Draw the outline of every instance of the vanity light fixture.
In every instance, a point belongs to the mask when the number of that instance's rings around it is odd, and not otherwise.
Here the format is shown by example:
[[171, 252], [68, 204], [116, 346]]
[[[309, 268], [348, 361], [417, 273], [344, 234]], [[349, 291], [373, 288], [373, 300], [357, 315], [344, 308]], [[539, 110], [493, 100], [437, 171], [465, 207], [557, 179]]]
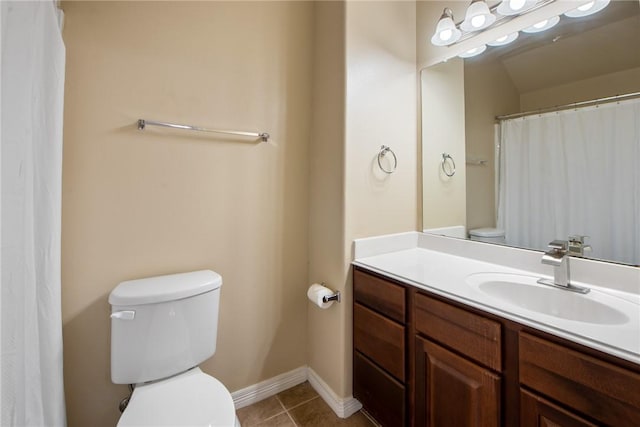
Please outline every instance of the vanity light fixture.
[[536, 33], [544, 31], [549, 29], [556, 25], [560, 21], [559, 15], [551, 18], [541, 21], [533, 25], [522, 30], [523, 32], [528, 33]]
[[464, 21], [461, 23], [460, 28], [465, 31], [470, 32], [482, 30], [492, 25], [496, 20], [496, 16], [492, 14], [485, 0], [472, 0], [471, 4], [467, 9]]
[[464, 21], [456, 23], [454, 20], [453, 13], [449, 7], [445, 8], [437, 23], [436, 28], [431, 38], [431, 44], [438, 46], [449, 46], [469, 37], [472, 34], [503, 23], [518, 16], [523, 15], [557, 0], [503, 0], [494, 5], [490, 9], [485, 0], [472, 0], [466, 11]]
[[610, 0], [594, 0], [590, 2], [582, 5], [564, 14], [565, 16], [573, 18], [578, 17], [582, 17], [594, 14], [605, 8], [610, 2]]
[[481, 46], [470, 49], [463, 53], [458, 55], [461, 58], [469, 58], [473, 57], [482, 53], [487, 49], [487, 45], [481, 45]]
[[508, 44], [514, 41], [518, 38], [519, 34], [518, 32], [515, 32], [501, 37], [491, 42], [486, 43], [490, 46], [503, 46]]
[[432, 44], [439, 46], [444, 46], [452, 44], [461, 38], [461, 31], [456, 26], [453, 20], [453, 11], [449, 8], [445, 8], [437, 25], [436, 30], [431, 39]]
[[[501, 25], [511, 20], [542, 8], [558, 0], [501, 0], [489, 8], [485, 0], [472, 0], [466, 12], [464, 21], [456, 23], [451, 8], [445, 8], [437, 24], [436, 29], [431, 39], [432, 44], [438, 46], [450, 46], [473, 37], [475, 33]], [[563, 15], [570, 17], [579, 17], [591, 15], [605, 8], [612, 0], [594, 0], [588, 1], [581, 0], [581, 5]], [[558, 15], [521, 30], [526, 33], [538, 33], [554, 27], [561, 19]], [[518, 38], [519, 33], [515, 32], [488, 43], [489, 46], [503, 46]], [[458, 56], [465, 58], [471, 57], [481, 53], [486, 49], [486, 44], [463, 53]]]

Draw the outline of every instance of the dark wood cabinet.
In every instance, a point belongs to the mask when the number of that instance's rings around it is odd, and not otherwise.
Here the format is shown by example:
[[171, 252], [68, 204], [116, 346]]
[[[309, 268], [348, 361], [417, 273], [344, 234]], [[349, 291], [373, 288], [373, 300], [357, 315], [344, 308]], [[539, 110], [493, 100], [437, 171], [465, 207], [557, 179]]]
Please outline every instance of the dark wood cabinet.
[[417, 333], [424, 335], [462, 354], [480, 364], [496, 371], [501, 371], [502, 362], [501, 341], [501, 327], [500, 323], [462, 309], [419, 292], [415, 295], [415, 328]]
[[500, 375], [502, 364], [501, 327], [499, 323], [417, 291], [414, 302], [416, 343], [415, 348], [415, 425], [426, 426], [497, 427], [501, 422], [501, 379]]
[[531, 393], [526, 390], [521, 390], [520, 399], [520, 427], [593, 427], [597, 426], [576, 414], [561, 407], [535, 394]]
[[520, 383], [525, 386], [570, 408], [575, 411], [607, 425], [618, 426], [640, 426], [640, 374], [613, 364], [603, 360], [566, 347], [530, 333], [521, 332], [519, 342], [520, 357], [519, 362]]
[[356, 350], [365, 355], [400, 381], [404, 383], [405, 377], [405, 327], [355, 302], [354, 307], [354, 346]]
[[381, 276], [355, 266], [354, 274], [354, 395], [374, 418], [384, 426], [447, 427], [454, 426], [558, 427], [599, 426], [640, 427], [640, 365], [635, 364], [518, 323]]
[[407, 336], [408, 335], [406, 301], [407, 288], [363, 271], [354, 270], [353, 340], [354, 350], [353, 364], [354, 368], [353, 394], [363, 405], [366, 411], [382, 425], [391, 427], [408, 425], [407, 415]]
[[460, 426], [491, 427], [500, 425], [500, 411], [501, 393], [500, 376], [490, 370], [468, 360], [426, 339], [416, 337], [416, 397], [415, 401], [416, 413], [415, 424], [422, 426]]
[[383, 426], [407, 426], [407, 396], [406, 387], [357, 350], [354, 354], [354, 396], [362, 403], [365, 410]]
[[406, 324], [406, 295], [407, 291], [406, 286], [390, 282], [390, 281], [356, 269], [354, 272], [354, 300], [363, 305], [366, 306], [390, 319], [402, 324]]

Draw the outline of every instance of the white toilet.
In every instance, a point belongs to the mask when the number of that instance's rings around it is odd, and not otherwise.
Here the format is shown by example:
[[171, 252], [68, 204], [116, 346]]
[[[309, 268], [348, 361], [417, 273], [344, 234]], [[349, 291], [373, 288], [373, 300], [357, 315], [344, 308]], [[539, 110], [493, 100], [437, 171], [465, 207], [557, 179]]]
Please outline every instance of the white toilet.
[[491, 243], [505, 244], [505, 231], [501, 229], [495, 228], [480, 228], [476, 229], [470, 229], [469, 234], [471, 240], [481, 241]]
[[131, 397], [119, 421], [117, 426], [203, 426], [240, 427], [231, 395], [220, 381], [202, 372], [197, 365], [215, 354], [218, 322], [219, 297], [222, 280], [220, 275], [208, 270], [198, 271], [122, 282], [110, 293], [109, 302], [112, 306], [111, 317], [111, 380], [117, 384], [136, 384]]

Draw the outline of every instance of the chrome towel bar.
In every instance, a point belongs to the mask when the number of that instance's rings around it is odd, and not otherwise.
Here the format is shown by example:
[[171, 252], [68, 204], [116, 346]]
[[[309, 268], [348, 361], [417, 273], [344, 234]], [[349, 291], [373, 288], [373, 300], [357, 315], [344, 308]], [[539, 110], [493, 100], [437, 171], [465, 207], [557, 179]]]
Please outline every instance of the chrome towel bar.
[[137, 126], [138, 130], [144, 130], [148, 126], [156, 126], [167, 127], [177, 129], [224, 134], [259, 138], [262, 142], [266, 142], [270, 138], [269, 134], [265, 132], [261, 133], [229, 130], [217, 130], [204, 128], [196, 126], [155, 121], [143, 119], [138, 119]]

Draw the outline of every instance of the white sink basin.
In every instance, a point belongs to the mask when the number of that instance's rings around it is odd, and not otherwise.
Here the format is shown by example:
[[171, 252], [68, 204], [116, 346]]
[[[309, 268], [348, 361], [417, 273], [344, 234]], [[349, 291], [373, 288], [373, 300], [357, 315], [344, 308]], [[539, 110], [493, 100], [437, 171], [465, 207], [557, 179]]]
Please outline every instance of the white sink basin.
[[536, 283], [538, 277], [514, 274], [496, 273], [478, 273], [467, 276], [466, 280], [467, 284], [492, 299], [526, 310], [562, 319], [580, 322], [604, 325], [616, 325], [628, 323], [629, 318], [626, 314], [613, 306], [625, 305], [630, 303], [596, 291], [585, 294], [581, 294]]

